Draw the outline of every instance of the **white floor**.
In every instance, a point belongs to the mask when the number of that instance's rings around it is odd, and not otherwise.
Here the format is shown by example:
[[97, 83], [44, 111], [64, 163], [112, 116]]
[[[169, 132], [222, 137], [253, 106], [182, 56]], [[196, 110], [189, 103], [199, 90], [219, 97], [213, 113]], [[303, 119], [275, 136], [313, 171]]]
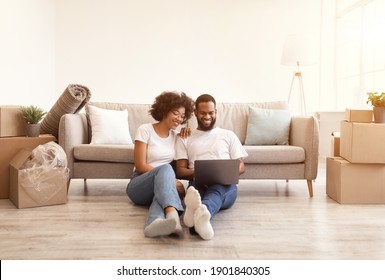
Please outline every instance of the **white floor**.
[[143, 234], [143, 227], [147, 212], [147, 208], [134, 205], [125, 194], [125, 188], [128, 180], [88, 180], [85, 188], [83, 180], [71, 180], [68, 204], [24, 209], [16, 209], [8, 199], [0, 200], [0, 259], [104, 259], [129, 259], [133, 260], [158, 259], [191, 260], [211, 259], [294, 260], [362, 260], [385, 260], [385, 205], [342, 205], [329, 198], [325, 191], [325, 163], [321, 160], [319, 168], [319, 175], [314, 184], [314, 198], [309, 198], [306, 180], [293, 181], [245, 180], [240, 182], [237, 202], [231, 209], [219, 212], [211, 221], [216, 235], [209, 241], [203, 241], [197, 236], [190, 234], [186, 227], [182, 237], [145, 238]]

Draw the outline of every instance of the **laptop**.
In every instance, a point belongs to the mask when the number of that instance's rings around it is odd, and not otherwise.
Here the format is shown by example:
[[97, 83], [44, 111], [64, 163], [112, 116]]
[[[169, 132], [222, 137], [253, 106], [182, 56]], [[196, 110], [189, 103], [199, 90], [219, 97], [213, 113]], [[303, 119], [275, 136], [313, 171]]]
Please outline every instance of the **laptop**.
[[208, 186], [216, 184], [226, 185], [235, 184], [239, 183], [239, 171], [240, 161], [237, 159], [218, 159], [214, 160], [195, 160], [194, 166], [195, 186], [202, 186], [206, 185]]

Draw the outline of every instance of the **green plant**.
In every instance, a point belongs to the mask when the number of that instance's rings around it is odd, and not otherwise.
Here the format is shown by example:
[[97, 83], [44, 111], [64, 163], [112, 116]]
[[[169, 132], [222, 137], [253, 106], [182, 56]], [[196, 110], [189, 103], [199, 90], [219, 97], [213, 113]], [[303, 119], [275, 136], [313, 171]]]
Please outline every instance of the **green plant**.
[[29, 105], [31, 106], [21, 106], [20, 109], [20, 113], [21, 117], [25, 120], [26, 123], [31, 124], [36, 124], [40, 122], [47, 113], [43, 109], [33, 105]]
[[370, 104], [374, 107], [385, 107], [385, 92], [380, 93], [376, 92], [368, 92], [367, 95], [368, 95], [367, 104], [372, 103]]

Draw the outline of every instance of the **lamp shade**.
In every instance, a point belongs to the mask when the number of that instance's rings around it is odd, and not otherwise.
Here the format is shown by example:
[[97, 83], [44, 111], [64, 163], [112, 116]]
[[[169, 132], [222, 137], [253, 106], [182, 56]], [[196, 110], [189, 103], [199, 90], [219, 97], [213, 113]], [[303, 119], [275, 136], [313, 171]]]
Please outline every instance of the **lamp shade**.
[[315, 48], [314, 43], [310, 37], [306, 37], [300, 34], [292, 34], [294, 35], [289, 35], [286, 39], [283, 49], [281, 61], [281, 65], [294, 66], [307, 66], [316, 63]]

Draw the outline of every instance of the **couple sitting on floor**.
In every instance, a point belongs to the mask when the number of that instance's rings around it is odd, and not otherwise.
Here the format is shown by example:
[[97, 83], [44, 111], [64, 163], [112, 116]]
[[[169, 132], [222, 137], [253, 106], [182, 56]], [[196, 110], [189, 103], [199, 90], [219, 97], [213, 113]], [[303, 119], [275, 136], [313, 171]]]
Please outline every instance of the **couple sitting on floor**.
[[[194, 160], [209, 159], [239, 159], [239, 173], [242, 174], [245, 170], [243, 159], [247, 154], [235, 133], [231, 131], [215, 127], [217, 109], [215, 100], [211, 95], [203, 94], [196, 99], [194, 108], [194, 101], [184, 93], [170, 92], [164, 92], [155, 98], [150, 110], [150, 115], [158, 122], [151, 124], [144, 124], [139, 127], [135, 137], [134, 156], [135, 168], [133, 176], [127, 186], [127, 194], [134, 203], [140, 205], [150, 205], [149, 212], [145, 225], [144, 234], [148, 237], [155, 237], [182, 233], [182, 228], [179, 216], [184, 213], [183, 218], [184, 224], [203, 239], [208, 240], [213, 238], [214, 233], [210, 220], [219, 210], [230, 208], [235, 202], [237, 195], [237, 184], [225, 185], [216, 184], [209, 186], [194, 186]], [[179, 134], [176, 130], [179, 125], [186, 123], [194, 112], [198, 125], [194, 130], [183, 129]], [[189, 180], [189, 186], [185, 194], [183, 185], [177, 178]], [[176, 159], [176, 172], [171, 164]], [[184, 199], [185, 211], [181, 199]]]

